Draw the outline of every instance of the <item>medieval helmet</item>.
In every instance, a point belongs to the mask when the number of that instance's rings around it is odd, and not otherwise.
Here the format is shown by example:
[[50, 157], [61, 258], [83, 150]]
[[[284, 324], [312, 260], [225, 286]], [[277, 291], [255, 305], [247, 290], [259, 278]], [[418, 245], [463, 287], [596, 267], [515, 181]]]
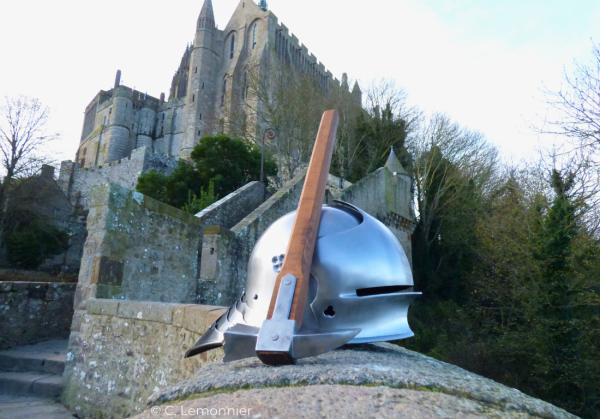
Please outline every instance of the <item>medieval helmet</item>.
[[[401, 245], [391, 231], [382, 223], [362, 210], [341, 201], [335, 201], [333, 205], [323, 207], [311, 272], [308, 300], [304, 315], [302, 330], [325, 332], [346, 329], [361, 329], [348, 344], [396, 340], [413, 336], [407, 318], [409, 305], [420, 292], [413, 292], [413, 278], [407, 257]], [[259, 327], [266, 318], [277, 275], [283, 264], [285, 253], [296, 215], [295, 211], [283, 216], [273, 223], [258, 240], [249, 259], [246, 288], [240, 299], [226, 311], [185, 355], [191, 356], [222, 345], [225, 331], [237, 324]]]

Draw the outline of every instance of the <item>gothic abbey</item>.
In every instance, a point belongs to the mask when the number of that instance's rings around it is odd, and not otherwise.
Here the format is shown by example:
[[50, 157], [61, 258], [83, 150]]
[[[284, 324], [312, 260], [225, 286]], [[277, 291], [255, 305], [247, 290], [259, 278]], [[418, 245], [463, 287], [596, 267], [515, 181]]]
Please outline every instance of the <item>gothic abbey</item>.
[[144, 147], [152, 153], [175, 159], [188, 157], [193, 147], [202, 136], [220, 132], [229, 132], [233, 117], [237, 126], [243, 126], [245, 138], [256, 139], [263, 135], [264, 123], [261, 117], [262, 107], [258, 95], [249, 88], [250, 78], [266, 80], [276, 72], [288, 72], [310, 77], [325, 97], [335, 90], [344, 92], [350, 100], [360, 104], [361, 98], [360, 88], [355, 84], [351, 93], [348, 88], [347, 75], [343, 75], [341, 83], [298, 41], [267, 7], [266, 0], [261, 0], [258, 5], [251, 0], [241, 0], [225, 28], [221, 30], [216, 27], [211, 0], [205, 0], [198, 19], [193, 44], [187, 47], [172, 81], [168, 101], [162, 93], [158, 99], [120, 84], [121, 72], [117, 71], [114, 87], [107, 91], [101, 90], [86, 108], [82, 134], [75, 164], [82, 168], [97, 168], [131, 157], [134, 150]]

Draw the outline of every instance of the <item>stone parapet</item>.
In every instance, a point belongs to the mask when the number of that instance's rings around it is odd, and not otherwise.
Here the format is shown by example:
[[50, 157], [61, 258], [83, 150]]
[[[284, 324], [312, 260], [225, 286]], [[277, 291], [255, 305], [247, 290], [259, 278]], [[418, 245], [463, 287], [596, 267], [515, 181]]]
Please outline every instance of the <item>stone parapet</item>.
[[253, 181], [243, 186], [199, 212], [195, 216], [205, 225], [218, 225], [229, 229], [241, 220], [260, 205], [264, 201], [266, 192], [263, 184], [257, 181]]
[[142, 174], [152, 170], [168, 175], [176, 167], [176, 159], [160, 153], [153, 153], [150, 147], [143, 146], [132, 150], [129, 156], [103, 165], [90, 168], [83, 168], [77, 163], [69, 161], [63, 161], [61, 165], [58, 183], [73, 205], [79, 205], [86, 211], [90, 205], [91, 193], [96, 186], [112, 183], [128, 189], [135, 190], [138, 178]]
[[192, 376], [201, 365], [221, 358], [223, 351], [217, 350], [187, 359], [183, 358], [184, 353], [192, 346], [199, 337], [223, 312], [222, 307], [186, 304], [92, 299], [86, 301], [86, 309], [82, 316], [78, 334], [72, 335], [64, 375], [65, 380], [64, 403], [81, 417], [125, 417], [142, 409], [152, 395], [156, 396], [162, 389]]
[[349, 346], [315, 357], [298, 360], [296, 365], [270, 367], [253, 358], [227, 363], [216, 363], [204, 366], [197, 371], [194, 377], [169, 388], [149, 402], [150, 408], [136, 418], [168, 417], [173, 412], [205, 412], [196, 415], [268, 417], [408, 417], [413, 418], [484, 417], [521, 418], [530, 417], [553, 418], [576, 418], [562, 409], [491, 380], [427, 356], [387, 343]]
[[[190, 303], [196, 302], [198, 261], [202, 232], [200, 221], [196, 217], [136, 192], [130, 191], [115, 184], [97, 186], [91, 193], [90, 208], [87, 221], [88, 231], [78, 284], [82, 294], [75, 302], [78, 309], [80, 300], [91, 297]], [[94, 287], [96, 292], [84, 293]]]

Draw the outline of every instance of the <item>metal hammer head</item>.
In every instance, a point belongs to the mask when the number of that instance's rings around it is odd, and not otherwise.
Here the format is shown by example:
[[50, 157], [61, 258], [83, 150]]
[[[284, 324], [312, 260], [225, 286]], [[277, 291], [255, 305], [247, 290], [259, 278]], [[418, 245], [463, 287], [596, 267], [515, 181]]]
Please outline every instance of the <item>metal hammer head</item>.
[[[345, 344], [351, 340], [359, 333], [361, 329], [354, 329], [323, 333], [323, 332], [300, 331], [293, 335], [289, 345], [281, 346], [281, 350], [274, 350], [269, 347], [259, 346], [259, 334], [264, 329], [238, 324], [227, 330], [224, 334], [224, 346], [225, 354], [224, 361], [228, 362], [256, 356], [263, 362], [270, 365], [277, 365], [292, 364], [298, 359], [314, 356], [333, 350]], [[263, 335], [268, 338], [273, 336]]]
[[243, 325], [236, 325], [225, 332], [225, 362], [256, 355], [264, 364], [275, 365], [294, 364], [296, 359], [317, 355], [334, 349], [348, 342], [359, 333], [361, 329], [355, 329], [330, 332], [311, 332], [298, 330], [296, 321], [288, 318], [294, 294], [296, 279], [293, 275], [286, 275], [279, 288], [272, 318], [264, 321], [260, 329]]

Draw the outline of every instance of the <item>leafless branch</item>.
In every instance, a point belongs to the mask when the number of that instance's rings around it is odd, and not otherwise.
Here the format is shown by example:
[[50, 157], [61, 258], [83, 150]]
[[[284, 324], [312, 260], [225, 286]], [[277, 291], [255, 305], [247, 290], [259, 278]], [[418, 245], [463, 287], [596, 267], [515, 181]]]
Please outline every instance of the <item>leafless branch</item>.
[[4, 183], [9, 182], [13, 179], [29, 175], [48, 160], [39, 155], [41, 147], [58, 136], [46, 133], [46, 126], [48, 119], [48, 109], [37, 99], [20, 96], [12, 98], [6, 97], [3, 104], [0, 108], [0, 165], [4, 173]]

